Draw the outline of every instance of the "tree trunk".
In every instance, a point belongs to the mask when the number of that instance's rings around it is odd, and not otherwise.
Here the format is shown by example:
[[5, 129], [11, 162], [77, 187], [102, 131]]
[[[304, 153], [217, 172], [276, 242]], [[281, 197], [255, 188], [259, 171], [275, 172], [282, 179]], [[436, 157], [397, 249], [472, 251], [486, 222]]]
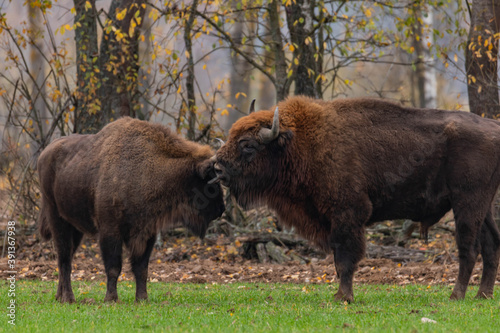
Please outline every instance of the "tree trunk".
[[287, 67], [285, 53], [283, 49], [283, 39], [281, 34], [279, 10], [279, 1], [275, 0], [269, 1], [269, 23], [272, 41], [271, 45], [274, 52], [275, 72], [275, 76], [276, 80], [275, 84], [276, 92], [276, 103], [284, 99], [288, 96], [290, 85], [290, 80], [287, 74]]
[[[417, 88], [419, 100], [418, 101], [417, 106], [423, 108], [437, 108], [437, 83], [436, 76], [435, 61], [430, 52], [430, 45], [432, 45], [433, 8], [429, 5], [425, 8], [421, 2], [415, 11], [415, 17], [417, 18], [414, 30], [414, 42], [415, 52], [417, 56], [416, 71]], [[426, 26], [430, 27], [427, 29], [424, 27]]]
[[[43, 139], [48, 130], [48, 126], [47, 121], [49, 120], [50, 116], [45, 104], [44, 97], [46, 93], [44, 81], [45, 81], [46, 70], [45, 61], [42, 55], [44, 51], [43, 32], [42, 22], [43, 22], [42, 12], [39, 7], [29, 5], [28, 6], [28, 11], [30, 31], [30, 38], [33, 43], [30, 47], [30, 73], [34, 81], [32, 82], [31, 99], [31, 105], [33, 109], [33, 116], [35, 123], [33, 124], [38, 142], [43, 142]], [[39, 147], [33, 145], [31, 147], [33, 154]]]
[[98, 39], [96, 19], [97, 15], [95, 5], [95, 0], [90, 1], [82, 0], [74, 0], [74, 5], [76, 13], [74, 20], [75, 24], [76, 59], [77, 79], [76, 84], [77, 86], [75, 95], [76, 105], [74, 112], [74, 127], [73, 132], [78, 133], [96, 133], [101, 126], [100, 111], [101, 102], [96, 93], [99, 85], [99, 74], [96, 61], [98, 56]]
[[[151, 75], [144, 66], [140, 66], [139, 73], [140, 109], [139, 108], [136, 113], [136, 118], [143, 120], [149, 120], [152, 114], [153, 110], [150, 109], [149, 101], [150, 99]], [[147, 7], [144, 17], [144, 21], [141, 28], [141, 33], [144, 37], [143, 43], [140, 43], [139, 54], [139, 59], [148, 60], [145, 62], [151, 61], [152, 49], [151, 32], [153, 20], [147, 16], [150, 11], [150, 7]]]
[[186, 85], [187, 97], [187, 105], [183, 105], [183, 110], [187, 106], [188, 118], [188, 128], [187, 137], [190, 141], [195, 139], [196, 113], [196, 103], [194, 85], [195, 74], [194, 71], [194, 63], [192, 45], [192, 40], [191, 31], [193, 27], [198, 0], [193, 0], [189, 13], [187, 19], [185, 19], [184, 39], [186, 50], [188, 66], [187, 69]]
[[[223, 127], [227, 132], [234, 122], [247, 113], [250, 105], [250, 101], [253, 97], [250, 85], [250, 74], [252, 70], [250, 63], [236, 53], [235, 52], [231, 55], [233, 67], [231, 72], [230, 91], [229, 101], [235, 111], [230, 112], [228, 116], [224, 118]], [[232, 31], [231, 35], [235, 43], [236, 44], [241, 46], [247, 54], [251, 54], [253, 49], [253, 35], [255, 22], [245, 22], [245, 12], [243, 11], [236, 14], [237, 16], [236, 20], [231, 29]], [[243, 46], [242, 44], [243, 37], [246, 32], [249, 37]], [[232, 2], [232, 7], [236, 9], [236, 1]], [[245, 26], [248, 24], [250, 28], [246, 31]], [[257, 91], [258, 87], [255, 87], [253, 91]], [[241, 96], [242, 92], [246, 96]], [[236, 94], [240, 94], [237, 99]]]
[[500, 2], [493, 0], [475, 0], [472, 2], [471, 17], [471, 23], [468, 40], [466, 54], [466, 69], [468, 81], [468, 88], [470, 111], [479, 115], [490, 118], [498, 118], [500, 112], [498, 90], [497, 59], [498, 59], [498, 40], [493, 36], [500, 31], [499, 27], [500, 23]]
[[425, 66], [424, 77], [425, 83], [423, 92], [424, 98], [424, 103], [423, 107], [428, 108], [437, 108], [437, 78], [435, 64], [435, 58], [431, 55], [430, 46], [435, 42], [432, 40], [433, 18], [433, 7], [427, 4], [427, 8], [421, 8], [421, 10], [423, 25], [429, 27], [429, 29], [423, 31], [421, 42], [423, 47], [423, 58]]
[[135, 117], [140, 105], [140, 92], [138, 88], [138, 79], [139, 61], [138, 57], [140, 28], [143, 23], [146, 5], [146, 0], [112, 0], [109, 11], [109, 19], [105, 25], [101, 43], [99, 61], [101, 76], [100, 97], [102, 118], [101, 127], [113, 119], [123, 116]]
[[298, 64], [295, 67], [294, 79], [295, 85], [295, 95], [304, 95], [314, 97], [319, 97], [315, 85], [315, 81], [318, 75], [317, 66], [315, 59], [316, 47], [315, 37], [313, 33], [314, 28], [313, 23], [315, 4], [315, 0], [296, 0], [286, 7], [287, 22], [290, 33], [290, 38], [294, 48], [293, 52], [294, 58], [298, 60]]

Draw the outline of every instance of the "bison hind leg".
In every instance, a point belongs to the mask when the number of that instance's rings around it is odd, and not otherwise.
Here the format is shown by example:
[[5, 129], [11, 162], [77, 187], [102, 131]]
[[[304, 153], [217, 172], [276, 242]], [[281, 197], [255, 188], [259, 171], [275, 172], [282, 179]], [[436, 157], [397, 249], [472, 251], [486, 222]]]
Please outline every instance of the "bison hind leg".
[[107, 236], [101, 235], [99, 241], [103, 259], [107, 278], [107, 288], [106, 295], [103, 301], [107, 302], [118, 301], [117, 286], [117, 281], [122, 269], [122, 248], [123, 242], [121, 238], [114, 236]]
[[53, 226], [54, 240], [58, 255], [59, 282], [56, 295], [56, 299], [63, 303], [72, 303], [76, 301], [71, 286], [71, 269], [72, 259], [81, 241], [83, 234], [67, 222], [59, 218], [58, 223]]
[[478, 255], [480, 250], [479, 233], [483, 221], [470, 213], [476, 211], [476, 209], [467, 207], [467, 210], [458, 211], [454, 211], [456, 223], [456, 234], [455, 236], [459, 254], [459, 269], [457, 281], [450, 297], [451, 300], [459, 300], [464, 299], [471, 275]]
[[148, 296], [147, 291], [147, 283], [148, 269], [149, 259], [151, 255], [156, 239], [156, 235], [152, 235], [147, 241], [142, 253], [138, 253], [132, 249], [130, 257], [130, 262], [132, 267], [132, 271], [134, 275], [136, 282], [136, 301], [147, 300]]
[[500, 233], [490, 210], [481, 228], [480, 241], [482, 260], [483, 258], [483, 270], [480, 287], [476, 296], [478, 298], [489, 298], [493, 297], [494, 288], [500, 257]]

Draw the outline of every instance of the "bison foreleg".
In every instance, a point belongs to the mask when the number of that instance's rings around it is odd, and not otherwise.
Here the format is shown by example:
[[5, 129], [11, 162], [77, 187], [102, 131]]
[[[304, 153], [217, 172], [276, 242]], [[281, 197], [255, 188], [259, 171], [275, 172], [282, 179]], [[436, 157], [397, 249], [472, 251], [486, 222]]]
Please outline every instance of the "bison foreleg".
[[107, 288], [106, 295], [104, 299], [105, 302], [114, 301], [118, 301], [117, 286], [117, 281], [122, 269], [122, 239], [115, 237], [101, 237], [99, 241], [107, 277]]
[[500, 257], [500, 233], [493, 218], [491, 211], [490, 210], [482, 226], [480, 237], [481, 251], [483, 262], [483, 270], [480, 287], [476, 296], [478, 298], [489, 298], [493, 297], [493, 293]]
[[77, 249], [82, 238], [83, 234], [67, 222], [59, 218], [55, 220], [53, 218], [54, 227], [52, 231], [54, 240], [58, 255], [59, 282], [56, 295], [56, 299], [63, 303], [67, 302], [70, 303], [75, 302], [75, 298], [71, 286], [71, 265], [73, 256]]
[[145, 300], [148, 298], [147, 291], [147, 280], [149, 259], [154, 245], [155, 244], [156, 236], [152, 236], [147, 242], [145, 250], [143, 254], [139, 255], [132, 253], [130, 257], [131, 267], [132, 265], [132, 271], [135, 277], [136, 283], [136, 301]]
[[365, 251], [364, 229], [361, 229], [345, 235], [335, 235], [333, 242], [334, 255], [336, 270], [340, 280], [339, 290], [335, 296], [335, 301], [342, 301], [353, 302], [353, 275], [357, 267], [358, 262], [363, 258]]

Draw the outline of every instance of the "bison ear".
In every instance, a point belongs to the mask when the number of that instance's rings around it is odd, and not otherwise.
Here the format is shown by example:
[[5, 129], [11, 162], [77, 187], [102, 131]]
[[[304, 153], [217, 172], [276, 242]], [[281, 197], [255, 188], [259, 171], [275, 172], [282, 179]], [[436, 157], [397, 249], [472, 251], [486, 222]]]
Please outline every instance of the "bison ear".
[[213, 178], [215, 177], [215, 173], [214, 168], [215, 159], [211, 158], [199, 162], [196, 166], [196, 171], [200, 178], [205, 179], [209, 178], [207, 177]]
[[294, 133], [290, 130], [285, 130], [287, 131], [280, 132], [277, 139], [275, 140], [279, 146], [283, 148], [284, 147], [290, 142], [294, 135]]

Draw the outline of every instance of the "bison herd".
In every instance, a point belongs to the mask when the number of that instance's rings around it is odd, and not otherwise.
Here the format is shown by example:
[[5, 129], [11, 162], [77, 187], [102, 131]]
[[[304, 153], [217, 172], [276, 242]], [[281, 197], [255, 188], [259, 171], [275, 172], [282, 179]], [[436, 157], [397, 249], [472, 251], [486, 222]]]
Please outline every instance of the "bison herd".
[[463, 299], [478, 255], [482, 255], [483, 271], [477, 298], [492, 298], [500, 256], [500, 233], [492, 215], [492, 204], [500, 183], [500, 123], [465, 112], [410, 108], [377, 99], [345, 99], [326, 101], [297, 96], [279, 103], [274, 111], [253, 112], [237, 121], [231, 128], [227, 142], [214, 154], [209, 147], [184, 140], [163, 126], [125, 117], [104, 127], [99, 133], [90, 135], [73, 135], [55, 140], [41, 154], [37, 163], [43, 200], [38, 229], [45, 239], [53, 238], [58, 256], [59, 282], [56, 297], [61, 302], [75, 301], [71, 286], [71, 260], [84, 234], [97, 234], [107, 277], [106, 301], [117, 301], [117, 280], [122, 268], [122, 246], [126, 246], [136, 283], [136, 300], [146, 299], [148, 261], [159, 229], [181, 224], [202, 238], [211, 220], [220, 217], [224, 211], [221, 183], [244, 208], [266, 205], [277, 213], [281, 224], [292, 227], [302, 236], [326, 251], [332, 251], [340, 284], [335, 300], [353, 301], [353, 275], [365, 252], [365, 226], [384, 220], [405, 218], [420, 222], [423, 234], [447, 212], [453, 210], [456, 223], [456, 239], [459, 255], [459, 273], [450, 299]]

